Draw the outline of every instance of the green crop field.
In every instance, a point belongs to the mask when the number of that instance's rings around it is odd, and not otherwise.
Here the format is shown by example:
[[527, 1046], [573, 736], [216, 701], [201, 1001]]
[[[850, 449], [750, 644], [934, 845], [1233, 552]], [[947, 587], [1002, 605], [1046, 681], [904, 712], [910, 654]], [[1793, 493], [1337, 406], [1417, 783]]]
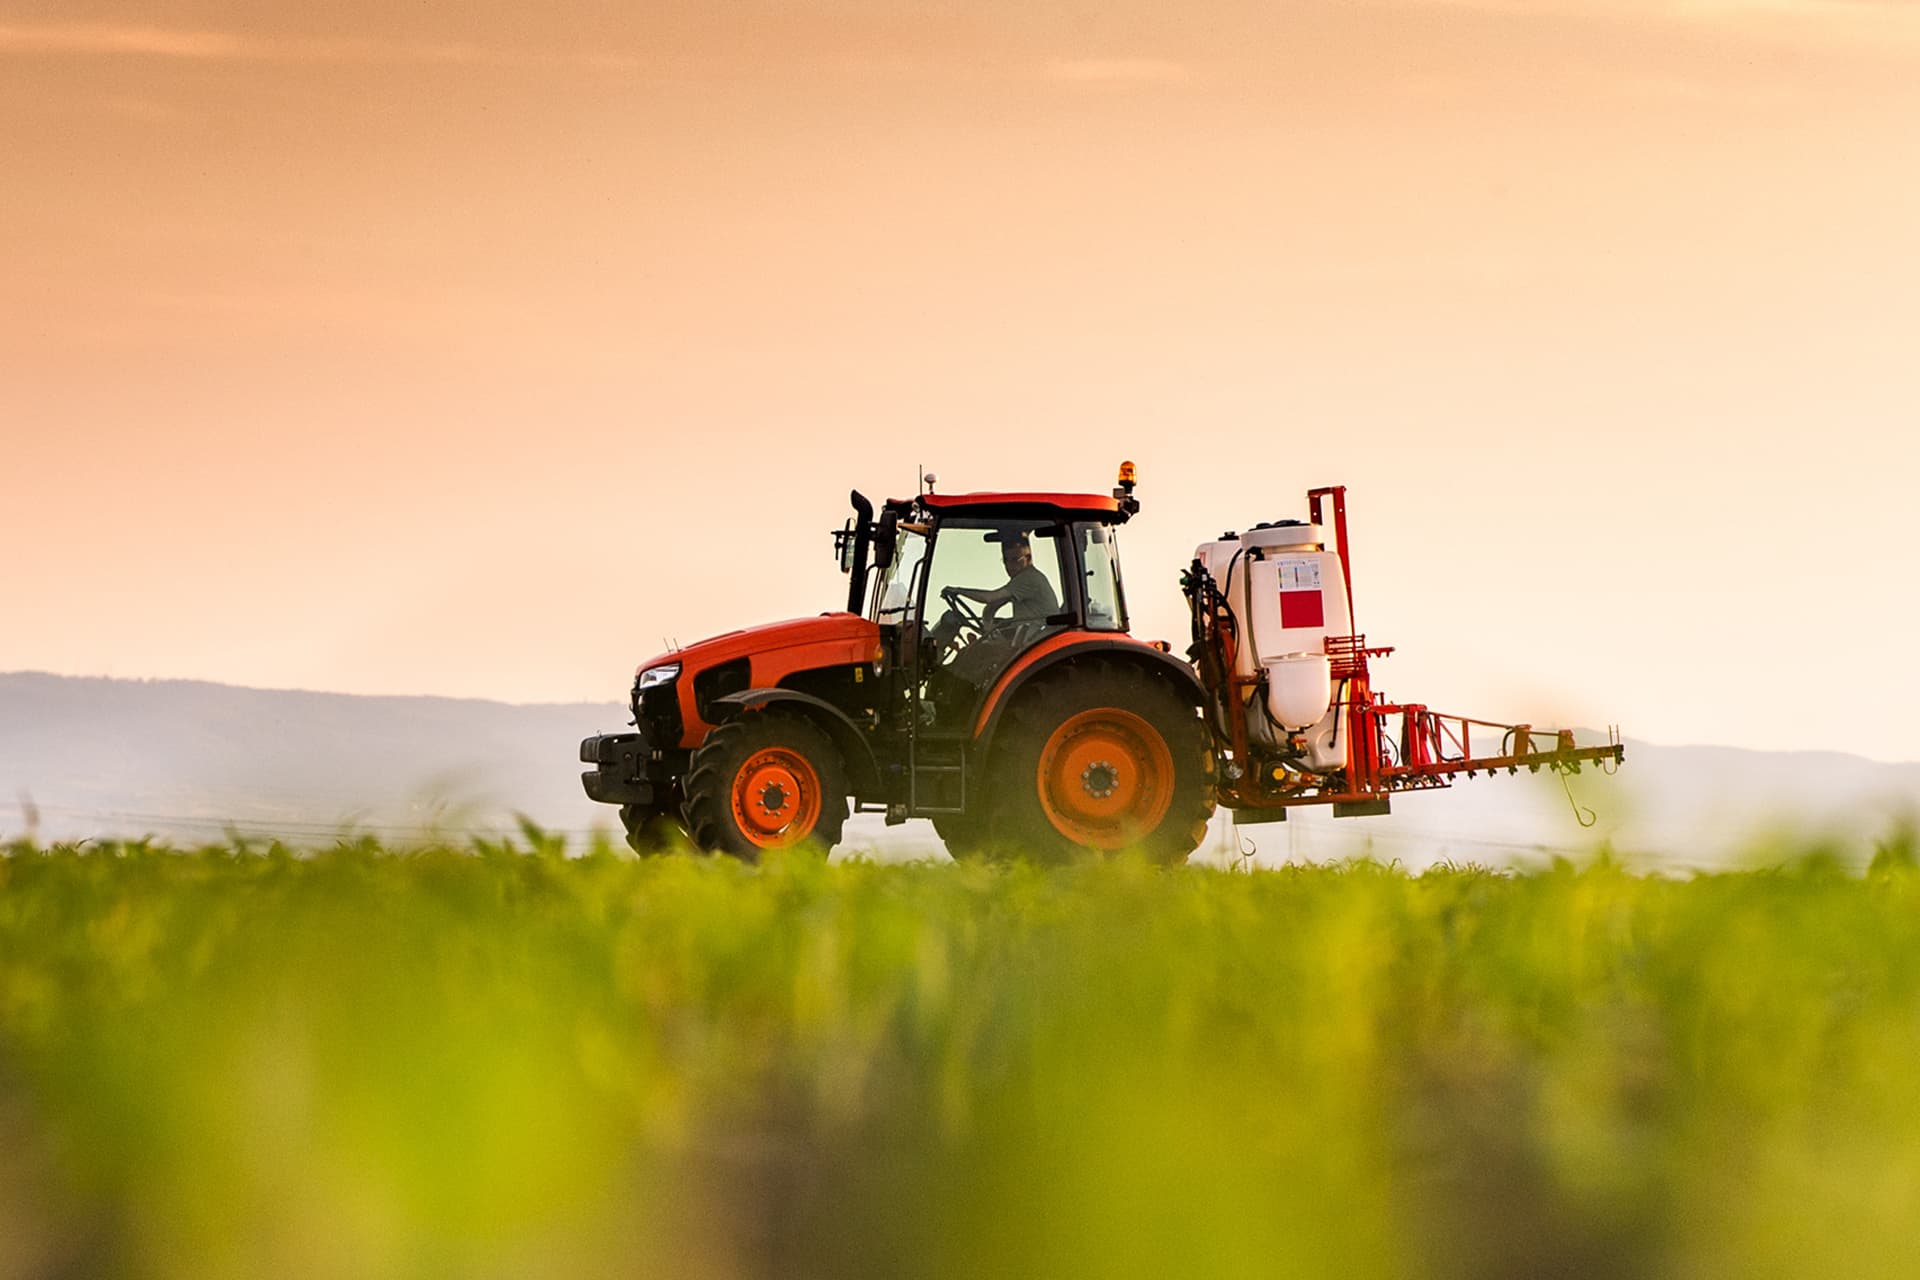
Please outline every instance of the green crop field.
[[1412, 877], [1373, 864], [1241, 874], [1116, 863], [1057, 869], [835, 865], [796, 855], [757, 868], [681, 856], [638, 862], [602, 848], [571, 858], [536, 832], [514, 845], [400, 851], [13, 847], [0, 861], [0, 1277], [759, 1276], [1909, 1276], [1920, 1272], [1920, 881], [1910, 840], [1894, 839], [1864, 875], [1813, 858], [1786, 869], [1664, 881], [1603, 864], [1513, 876], [1460, 868]]

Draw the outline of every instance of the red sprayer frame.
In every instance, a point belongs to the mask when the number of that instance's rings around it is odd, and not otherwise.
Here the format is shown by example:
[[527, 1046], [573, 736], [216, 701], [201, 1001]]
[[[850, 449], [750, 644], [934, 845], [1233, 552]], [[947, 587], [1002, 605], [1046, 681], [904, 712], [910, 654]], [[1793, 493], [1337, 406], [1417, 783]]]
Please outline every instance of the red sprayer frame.
[[[1246, 697], [1265, 681], [1264, 675], [1234, 676], [1234, 638], [1215, 625], [1196, 626], [1196, 643], [1214, 645], [1216, 652], [1198, 666], [1221, 715], [1209, 720], [1230, 758], [1217, 787], [1220, 803], [1237, 810], [1276, 810], [1298, 805], [1333, 804], [1355, 816], [1386, 812], [1386, 800], [1393, 792], [1444, 788], [1460, 775], [1545, 768], [1575, 774], [1583, 762], [1617, 766], [1625, 752], [1614, 729], [1606, 746], [1578, 747], [1571, 730], [1538, 730], [1527, 724], [1506, 724], [1435, 712], [1421, 704], [1378, 701], [1371, 686], [1369, 659], [1391, 655], [1391, 647], [1368, 647], [1362, 634], [1327, 638], [1325, 645], [1342, 715], [1346, 753], [1344, 768], [1323, 773], [1311, 771], [1279, 753], [1257, 760], [1246, 731]], [[1322, 526], [1323, 500], [1330, 498], [1336, 546], [1346, 586], [1349, 618], [1353, 618], [1353, 578], [1343, 485], [1309, 490], [1310, 521]], [[1496, 734], [1499, 747], [1476, 755], [1475, 730], [1485, 748]]]

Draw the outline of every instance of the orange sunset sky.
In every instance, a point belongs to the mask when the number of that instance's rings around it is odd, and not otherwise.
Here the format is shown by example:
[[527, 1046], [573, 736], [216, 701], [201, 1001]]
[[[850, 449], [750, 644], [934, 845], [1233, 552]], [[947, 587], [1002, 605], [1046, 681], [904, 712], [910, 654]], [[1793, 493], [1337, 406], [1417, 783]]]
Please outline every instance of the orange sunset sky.
[[675, 638], [834, 607], [845, 592], [827, 544], [850, 487], [900, 495], [923, 463], [949, 488], [1108, 488], [1121, 457], [1140, 464], [1144, 510], [1122, 543], [1137, 631], [1185, 641], [1177, 572], [1201, 539], [1301, 510], [1308, 485], [1350, 485], [1359, 625], [1400, 652], [1378, 671], [1385, 692], [1454, 712], [1622, 727], [1637, 738], [1918, 758], [1913, 488], [1920, 477], [1920, 5], [1901, 0], [1381, 0], [1369, 3], [903, 3], [106, 3], [0, 3], [0, 591], [0, 670], [201, 678], [265, 686], [546, 700], [623, 698], [634, 664]]

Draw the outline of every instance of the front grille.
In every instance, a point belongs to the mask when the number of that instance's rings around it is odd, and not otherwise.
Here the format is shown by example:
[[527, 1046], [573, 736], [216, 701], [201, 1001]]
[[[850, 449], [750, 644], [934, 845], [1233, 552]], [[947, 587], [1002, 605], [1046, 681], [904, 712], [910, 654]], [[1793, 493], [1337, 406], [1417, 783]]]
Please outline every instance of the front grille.
[[684, 730], [679, 705], [678, 684], [677, 680], [653, 686], [643, 691], [638, 688], [637, 681], [632, 700], [636, 726], [654, 749], [669, 749], [679, 745]]

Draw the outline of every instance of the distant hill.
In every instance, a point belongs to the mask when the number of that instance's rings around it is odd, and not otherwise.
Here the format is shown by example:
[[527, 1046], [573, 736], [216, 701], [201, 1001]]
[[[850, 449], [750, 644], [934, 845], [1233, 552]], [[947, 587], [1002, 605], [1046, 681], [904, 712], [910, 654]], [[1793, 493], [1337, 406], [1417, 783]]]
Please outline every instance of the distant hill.
[[0, 675], [0, 826], [18, 831], [23, 795], [38, 810], [42, 832], [50, 835], [132, 833], [218, 836], [228, 825], [247, 830], [334, 833], [344, 828], [413, 830], [438, 825], [452, 831], [500, 829], [518, 811], [555, 828], [585, 830], [608, 812], [580, 793], [576, 755], [579, 738], [624, 726], [628, 713], [618, 704], [513, 705], [474, 699], [366, 696], [241, 688], [196, 681], [78, 678], [17, 672]]
[[[0, 673], [0, 838], [35, 829], [43, 840], [152, 834], [180, 841], [217, 838], [230, 829], [318, 842], [350, 830], [399, 837], [434, 830], [453, 835], [511, 829], [517, 813], [555, 830], [577, 833], [612, 825], [613, 810], [587, 801], [578, 786], [577, 740], [625, 725], [626, 708], [614, 703], [516, 705], [473, 699], [368, 696], [250, 689], [196, 681], [107, 679]], [[1250, 847], [1258, 861], [1369, 855], [1420, 867], [1441, 859], [1500, 864], [1586, 850], [1605, 838], [1626, 858], [1644, 866], [1713, 866], [1756, 855], [1778, 840], [1830, 838], [1844, 858], [1861, 859], [1902, 814], [1920, 813], [1920, 764], [1885, 764], [1832, 752], [1760, 752], [1713, 746], [1661, 746], [1629, 741], [1626, 766], [1612, 779], [1587, 772], [1571, 780], [1574, 798], [1598, 814], [1592, 829], [1581, 829], [1558, 779], [1546, 775], [1472, 779], [1444, 792], [1398, 798], [1390, 817], [1335, 821], [1322, 811], [1236, 831], [1220, 820], [1200, 858], [1225, 863]], [[938, 845], [924, 821], [892, 829], [863, 816], [848, 826], [848, 848], [874, 856], [937, 856]]]

